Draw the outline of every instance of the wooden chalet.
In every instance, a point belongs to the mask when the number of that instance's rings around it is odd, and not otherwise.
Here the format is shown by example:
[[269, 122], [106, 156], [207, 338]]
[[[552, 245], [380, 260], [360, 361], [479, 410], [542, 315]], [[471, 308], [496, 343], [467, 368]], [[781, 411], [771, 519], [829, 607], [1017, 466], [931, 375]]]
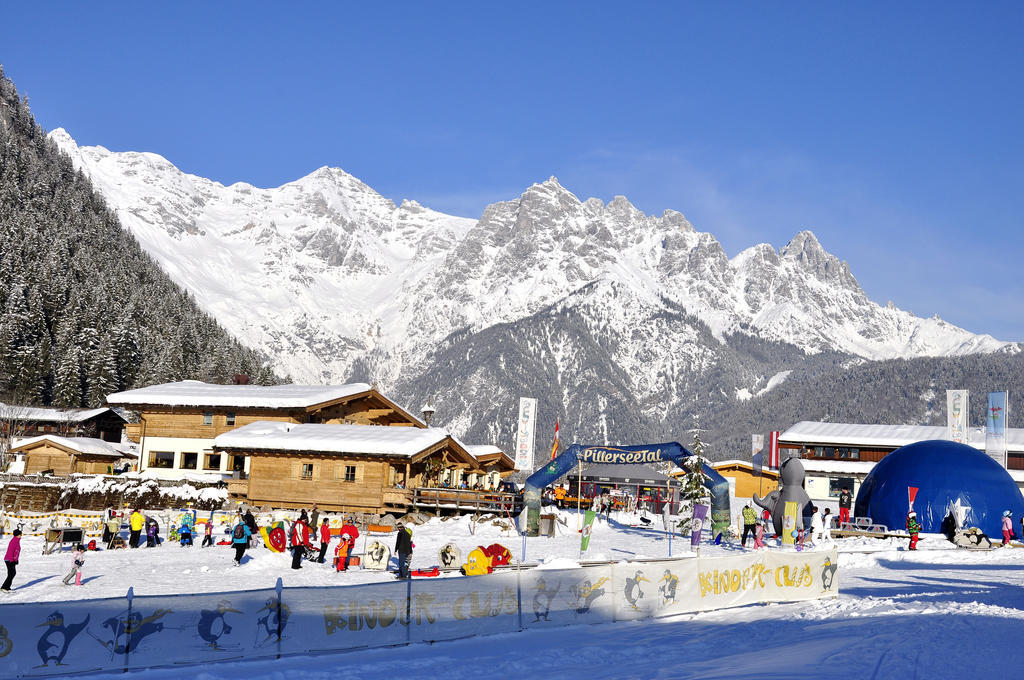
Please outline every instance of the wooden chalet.
[[151, 475], [171, 479], [203, 473], [225, 479], [244, 479], [250, 470], [247, 456], [214, 451], [213, 441], [218, 436], [256, 422], [267, 421], [295, 424], [343, 424], [423, 429], [426, 424], [367, 384], [359, 383], [340, 385], [279, 385], [275, 386], [210, 384], [197, 381], [181, 381], [136, 389], [107, 396], [108, 403], [139, 413], [138, 422], [126, 426], [127, 438], [140, 444], [139, 471], [149, 470]]
[[34, 407], [6, 404], [0, 404], [0, 435], [16, 438], [41, 436], [47, 434], [52, 434], [64, 437], [85, 437], [101, 439], [108, 442], [120, 442], [127, 421], [116, 412], [109, 408], [96, 408], [92, 409], [76, 408], [67, 409]]
[[736, 498], [752, 498], [755, 493], [762, 498], [778, 488], [779, 473], [764, 466], [755, 475], [755, 470], [751, 462], [736, 460], [726, 460], [712, 463], [711, 467], [725, 478], [734, 480], [734, 494]]
[[314, 502], [325, 510], [382, 512], [407, 509], [413, 505], [415, 491], [422, 487], [437, 487], [444, 484], [475, 486], [488, 490], [497, 489], [502, 477], [514, 472], [514, 460], [495, 447], [467, 447], [444, 430], [435, 428], [391, 428], [349, 424], [297, 423], [264, 421], [254, 423], [220, 435], [214, 441], [214, 451], [226, 456], [245, 457], [250, 461], [246, 499], [252, 504], [291, 508], [310, 507]]
[[63, 437], [55, 435], [44, 435], [27, 439], [11, 449], [11, 453], [24, 455], [24, 474], [51, 474], [57, 476], [65, 476], [72, 473], [97, 474], [109, 474], [125, 461], [134, 461], [136, 455], [117, 445], [97, 438], [75, 437]]

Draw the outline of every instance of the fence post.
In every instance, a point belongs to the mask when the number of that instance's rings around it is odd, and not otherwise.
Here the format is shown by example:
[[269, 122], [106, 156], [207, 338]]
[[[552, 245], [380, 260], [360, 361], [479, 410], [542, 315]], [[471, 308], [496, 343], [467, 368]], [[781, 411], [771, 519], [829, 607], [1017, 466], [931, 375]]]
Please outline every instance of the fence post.
[[283, 582], [281, 577], [277, 577], [275, 588], [277, 596], [277, 638], [276, 642], [277, 654], [277, 659], [281, 658], [282, 627], [283, 605]]
[[411, 573], [406, 579], [407, 584], [406, 607], [406, 619], [407, 623], [406, 628], [407, 632], [406, 645], [411, 644], [411, 629], [412, 625], [411, 614], [411, 605], [412, 583]]
[[521, 561], [517, 564], [516, 576], [517, 574], [517, 599], [518, 621], [518, 630], [522, 632], [523, 628], [522, 603], [521, 580], [521, 568], [522, 564]]
[[[125, 640], [124, 667], [124, 671], [127, 672], [128, 668], [131, 639], [131, 632], [129, 629], [132, 619], [132, 604], [134, 596], [134, 592], [133, 587], [129, 587], [126, 596], [128, 603], [127, 615], [124, 628]], [[113, 645], [116, 651], [117, 635], [115, 630], [115, 636], [113, 641]]]

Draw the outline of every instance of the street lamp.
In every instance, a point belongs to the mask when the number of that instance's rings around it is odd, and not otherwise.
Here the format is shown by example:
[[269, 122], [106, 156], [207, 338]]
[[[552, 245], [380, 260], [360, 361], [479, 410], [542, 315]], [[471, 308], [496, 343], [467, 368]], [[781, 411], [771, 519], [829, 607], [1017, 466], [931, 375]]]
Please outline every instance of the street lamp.
[[435, 413], [435, 409], [432, 403], [429, 399], [421, 408], [423, 419], [429, 428], [432, 417]]

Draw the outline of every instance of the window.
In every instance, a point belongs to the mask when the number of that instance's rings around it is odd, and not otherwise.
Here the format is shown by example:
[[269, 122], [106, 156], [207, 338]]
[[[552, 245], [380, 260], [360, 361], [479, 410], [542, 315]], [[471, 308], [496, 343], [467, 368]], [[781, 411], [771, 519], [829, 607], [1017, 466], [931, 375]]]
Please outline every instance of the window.
[[156, 468], [172, 468], [174, 460], [174, 452], [152, 451], [150, 454], [149, 467]]
[[213, 412], [205, 412], [203, 415], [203, 425], [213, 425]]
[[356, 482], [356, 465], [345, 465], [344, 470], [344, 478], [343, 478], [345, 482]]
[[842, 489], [845, 488], [853, 492], [854, 488], [854, 478], [850, 477], [829, 477], [829, 497], [838, 497]]
[[305, 479], [312, 480], [313, 476], [313, 463], [303, 463], [301, 467], [301, 479]]
[[235, 426], [235, 413], [231, 412], [227, 412], [225, 416], [226, 420], [226, 426]]
[[196, 469], [198, 461], [198, 454], [194, 452], [183, 452], [181, 455], [181, 469]]
[[204, 469], [211, 470], [219, 470], [221, 466], [221, 454], [211, 453], [205, 454], [205, 462]]
[[232, 455], [229, 459], [230, 469], [234, 472], [240, 472], [244, 471], [245, 461], [245, 456], [237, 455]]

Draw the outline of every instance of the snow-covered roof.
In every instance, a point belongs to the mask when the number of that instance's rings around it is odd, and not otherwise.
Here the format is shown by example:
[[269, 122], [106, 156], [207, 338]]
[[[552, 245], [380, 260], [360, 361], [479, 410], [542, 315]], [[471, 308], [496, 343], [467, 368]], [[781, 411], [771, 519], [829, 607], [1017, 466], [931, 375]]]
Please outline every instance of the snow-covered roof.
[[107, 396], [107, 403], [128, 406], [141, 405], [188, 406], [253, 408], [304, 408], [352, 396], [370, 390], [371, 386], [364, 383], [354, 383], [342, 385], [297, 385], [293, 384], [269, 386], [255, 385], [230, 385], [212, 384], [191, 380], [142, 387]]
[[26, 450], [41, 442], [47, 441], [56, 445], [87, 455], [108, 457], [116, 459], [125, 458], [137, 458], [135, 454], [125, 450], [118, 444], [95, 438], [79, 437], [64, 437], [48, 434], [22, 440], [14, 450]]
[[463, 448], [475, 458], [479, 458], [483, 456], [498, 454], [507, 455], [501, 448], [493, 445], [472, 445], [462, 444]]
[[[857, 424], [803, 421], [792, 426], [780, 435], [779, 442], [784, 443], [894, 448], [921, 441], [947, 439], [947, 428], [943, 426], [888, 425], [870, 424]], [[1006, 428], [1006, 442], [1008, 451], [1024, 452], [1024, 428]], [[980, 450], [985, 450], [985, 428], [971, 428], [969, 440], [970, 445]]]
[[801, 464], [806, 472], [840, 473], [855, 474], [867, 474], [872, 470], [876, 463], [875, 461], [836, 460], [800, 459]]
[[68, 409], [33, 407], [5, 404], [0, 402], [0, 409], [6, 417], [18, 421], [72, 423], [80, 423], [112, 410], [108, 408], [80, 409], [82, 408]]
[[396, 427], [342, 424], [301, 424], [267, 421], [259, 421], [219, 435], [214, 440], [214, 447], [218, 449], [237, 449], [271, 451], [298, 451], [316, 453], [344, 453], [412, 457], [426, 449], [445, 440], [450, 435], [445, 429], [433, 428]]

